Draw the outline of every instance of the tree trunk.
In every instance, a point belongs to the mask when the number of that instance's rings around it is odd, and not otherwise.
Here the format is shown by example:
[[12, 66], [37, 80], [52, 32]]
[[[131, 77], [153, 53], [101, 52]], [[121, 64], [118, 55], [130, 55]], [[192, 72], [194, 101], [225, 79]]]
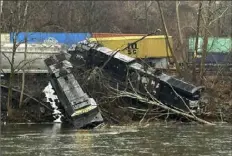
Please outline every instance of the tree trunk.
[[17, 33], [13, 33], [13, 47], [11, 59], [11, 71], [9, 80], [8, 89], [8, 94], [7, 105], [8, 117], [11, 118], [12, 118], [13, 114], [12, 113], [12, 90], [14, 79], [14, 67], [15, 55], [17, 48], [16, 43]]
[[187, 56], [184, 48], [184, 44], [183, 37], [180, 24], [180, 20], [179, 9], [179, 5], [180, 1], [176, 1], [176, 10], [177, 22], [179, 37], [181, 45], [180, 46], [181, 50], [181, 54], [183, 61], [182, 59], [185, 71], [182, 76], [184, 76], [184, 78], [187, 78], [189, 75], [187, 68], [187, 65], [186, 60]]
[[[230, 50], [230, 54], [232, 57], [232, 27], [230, 27], [230, 43], [231, 41]], [[230, 22], [232, 26], [232, 8], [231, 6], [230, 8], [230, 14], [231, 12], [230, 18]], [[232, 91], [232, 73], [231, 75], [231, 86], [230, 87]], [[230, 1], [230, 3], [232, 7], [232, 1]]]
[[[25, 84], [25, 71], [23, 66], [22, 71], [23, 71], [22, 76], [22, 81], [21, 92], [20, 97], [19, 108], [21, 108], [23, 104], [23, 99]], [[26, 4], [24, 12], [24, 17], [23, 21], [24, 19], [23, 25], [24, 29], [26, 26], [26, 30], [27, 28], [26, 23], [27, 25], [26, 19], [28, 7], [28, 1], [26, 1]], [[24, 62], [28, 61], [27, 60], [27, 39], [28, 35], [26, 32], [25, 41], [25, 47], [24, 58]]]
[[208, 32], [210, 20], [210, 12], [212, 1], [210, 0], [208, 3], [207, 7], [206, 16], [206, 23], [204, 29], [203, 43], [202, 54], [201, 60], [200, 73], [200, 84], [203, 84], [203, 80], [205, 69], [205, 61], [207, 52], [208, 40], [209, 33]]
[[[0, 81], [1, 83], [1, 79], [2, 67], [2, 54], [1, 45], [0, 48]], [[3, 4], [3, 0], [1, 0], [0, 3], [0, 21], [3, 21], [2, 20], [2, 12]], [[2, 111], [1, 106], [2, 105], [1, 98], [3, 97], [0, 96], [0, 117], [1, 115], [1, 109]], [[2, 25], [1, 23], [3, 22], [0, 22], [0, 33], [1, 35]], [[0, 88], [0, 93], [1, 95], [1, 86]], [[0, 130], [1, 132], [1, 128], [0, 126]]]
[[201, 14], [202, 6], [202, 2], [199, 2], [198, 14], [197, 23], [197, 28], [196, 37], [195, 46], [195, 50], [194, 55], [192, 61], [192, 78], [193, 82], [196, 82], [196, 64], [195, 60], [196, 61], [195, 57], [197, 56], [198, 52], [198, 46], [199, 32], [200, 26]]
[[162, 24], [163, 28], [166, 38], [166, 43], [167, 43], [172, 56], [176, 67], [177, 72], [179, 76], [182, 76], [181, 70], [176, 57], [170, 44], [168, 36], [169, 36], [168, 33], [166, 26], [166, 24], [164, 18], [163, 12], [161, 8], [160, 3], [159, 1], [156, 1], [158, 5], [158, 7], [160, 14]]
[[[19, 30], [20, 24], [21, 23], [18, 23], [17, 27], [12, 27], [13, 33], [13, 46], [11, 60], [9, 63], [11, 64], [11, 68], [9, 81], [8, 88], [8, 92], [7, 107], [8, 117], [11, 118], [13, 117], [12, 100], [12, 90], [14, 79], [15, 70], [14, 66], [15, 60], [15, 56], [18, 45], [17, 44], [17, 38]], [[14, 16], [18, 19], [14, 19], [15, 20], [19, 22], [20, 22], [21, 17], [20, 16], [21, 1], [17, 1], [17, 16]], [[12, 25], [13, 23], [13, 19], [12, 20]]]
[[[25, 70], [26, 69], [22, 68], [23, 73], [22, 74], [22, 81], [21, 92], [20, 97], [19, 108], [21, 108], [23, 104], [23, 99], [25, 84]], [[24, 57], [24, 61], [28, 60], [27, 59], [27, 34], [26, 32], [25, 41], [25, 48]]]

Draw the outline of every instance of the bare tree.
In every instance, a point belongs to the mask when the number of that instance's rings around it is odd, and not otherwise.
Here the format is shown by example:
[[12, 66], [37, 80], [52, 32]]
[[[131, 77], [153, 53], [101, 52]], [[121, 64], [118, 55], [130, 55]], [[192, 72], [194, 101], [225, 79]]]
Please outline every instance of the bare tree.
[[174, 52], [172, 48], [169, 40], [169, 36], [166, 25], [164, 18], [163, 12], [161, 6], [160, 7], [160, 2], [158, 1], [156, 1], [158, 5], [159, 10], [162, 23], [164, 32], [166, 37], [166, 42], [169, 48], [175, 64], [177, 72], [179, 75], [180, 76], [182, 76], [182, 73], [178, 62]]
[[[10, 75], [8, 87], [8, 91], [7, 106], [8, 116], [11, 118], [13, 115], [13, 111], [11, 105], [12, 107], [12, 90], [14, 78], [14, 66], [16, 50], [19, 45], [16, 42], [17, 37], [19, 32], [19, 28], [17, 27], [13, 27], [10, 29], [12, 29], [14, 33], [13, 34], [13, 45], [12, 54], [11, 58], [8, 57], [3, 53], [5, 57], [6, 57], [10, 64], [10, 71], [11, 69]], [[11, 10], [12, 14], [11, 20], [12, 24], [16, 21], [19, 22], [21, 18], [20, 13], [21, 3], [22, 2], [18, 1], [16, 3], [16, 10]]]
[[[230, 49], [230, 53], [232, 56], [232, 27], [230, 27], [230, 36], [231, 40], [230, 38], [231, 42]], [[230, 19], [230, 23], [232, 26], [232, 1], [230, 1], [231, 6], [230, 9], [231, 16]], [[231, 91], [232, 89], [232, 74], [231, 76], [231, 81], [230, 84], [231, 82], [230, 86]]]
[[[199, 118], [193, 114], [186, 113], [182, 111], [175, 109], [171, 108], [159, 101], [153, 97], [152, 98], [152, 100], [150, 100], [142, 96], [137, 93], [133, 93], [125, 91], [121, 91], [113, 89], [115, 92], [116, 90], [116, 96], [114, 96], [112, 97], [114, 98], [127, 97], [134, 99], [136, 99], [140, 101], [141, 102], [145, 102], [150, 105], [156, 106], [168, 111], [173, 112], [175, 114], [184, 116], [188, 118], [196, 121], [200, 123], [211, 125], [215, 125], [214, 124]], [[111, 97], [108, 98], [113, 98]], [[153, 95], [149, 95], [151, 96]]]
[[149, 27], [149, 10], [152, 5], [153, 1], [148, 1], [150, 2], [145, 1], [144, 4], [145, 19], [146, 33], [150, 33], [149, 30], [150, 32]]
[[[25, 71], [23, 67], [22, 72], [23, 70], [22, 76], [22, 80], [21, 93], [20, 97], [19, 106], [21, 109], [23, 102], [24, 89], [25, 85]], [[28, 8], [28, 3], [30, 2], [26, 1], [24, 13], [23, 18], [24, 18], [23, 21], [23, 27], [27, 27], [26, 23], [27, 21], [26, 16], [27, 18]], [[28, 60], [27, 59], [27, 37], [28, 37], [26, 33], [25, 40], [25, 48], [24, 57], [24, 61]], [[27, 28], [26, 29], [27, 31]]]
[[177, 23], [179, 38], [180, 42], [180, 46], [181, 54], [182, 58], [185, 71], [184, 73], [183, 71], [183, 75], [186, 79], [188, 75], [189, 77], [189, 73], [187, 69], [187, 62], [186, 60], [187, 56], [184, 48], [184, 44], [182, 32], [180, 21], [179, 9], [180, 1], [176, 1], [176, 9]]
[[[96, 73], [90, 72], [91, 76], [88, 76], [88, 82], [92, 85], [99, 85], [102, 87], [99, 87], [97, 92], [99, 93], [101, 89], [104, 90], [104, 94], [101, 98], [105, 99], [102, 101], [112, 101], [110, 102], [116, 101], [121, 98], [126, 98], [135, 99], [140, 102], [144, 103], [144, 105], [147, 105], [147, 111], [143, 108], [138, 108], [134, 105], [130, 105], [127, 108], [128, 104], [124, 104], [119, 108], [126, 109], [133, 111], [133, 114], [138, 114], [136, 113], [141, 111], [144, 113], [142, 119], [139, 121], [141, 122], [143, 121], [146, 115], [151, 114], [152, 117], [157, 117], [152, 113], [156, 112], [159, 116], [166, 115], [168, 119], [169, 118], [169, 114], [177, 114], [197, 122], [210, 125], [214, 125], [214, 124], [206, 121], [198, 117], [194, 114], [193, 114], [188, 106], [185, 102], [183, 98], [177, 93], [171, 85], [170, 86], [173, 90], [174, 94], [175, 94], [182, 100], [186, 107], [190, 111], [184, 111], [177, 108], [172, 108], [158, 100], [157, 101], [156, 95], [154, 95], [154, 88], [158, 87], [160, 82], [156, 81], [154, 82], [153, 80], [149, 78], [145, 75], [135, 71], [135, 73], [131, 75], [127, 73], [128, 76], [125, 81], [121, 83], [117, 81], [109, 81], [109, 77], [107, 77], [107, 74], [104, 74], [104, 70], [99, 69], [95, 70], [94, 68], [95, 72]], [[159, 109], [165, 110], [166, 114], [162, 114], [165, 113]], [[85, 82], [86, 80], [85, 75], [83, 79]], [[122, 87], [122, 84], [128, 87], [125, 87], [127, 88]], [[117, 83], [117, 85], [111, 85], [115, 83]], [[87, 71], [85, 74], [88, 75]], [[159, 94], [160, 93], [155, 93], [155, 94]]]
[[205, 17], [206, 17], [204, 28], [203, 43], [201, 62], [200, 71], [200, 81], [201, 85], [203, 82], [203, 78], [205, 70], [205, 62], [207, 51], [208, 43], [208, 39], [209, 33], [208, 31], [210, 23], [211, 17], [211, 9], [212, 1], [210, 0], [208, 3]]
[[198, 53], [198, 44], [200, 25], [201, 17], [202, 3], [200, 0], [199, 5], [198, 11], [197, 26], [196, 37], [195, 46], [195, 50], [194, 55], [192, 61], [192, 78], [193, 82], [196, 82], [196, 62], [195, 57], [197, 57]]
[[[15, 4], [15, 8], [13, 5], [11, 8], [8, 9], [11, 11], [11, 17], [9, 18], [10, 20], [12, 33], [13, 35], [13, 45], [12, 52], [10, 56], [5, 54], [5, 52], [3, 52], [3, 56], [7, 59], [9, 64], [10, 64], [10, 75], [8, 83], [8, 91], [7, 106], [8, 114], [9, 118], [13, 117], [12, 102], [12, 90], [14, 82], [15, 72], [16, 74], [19, 70], [24, 68], [29, 62], [22, 60], [17, 66], [15, 63], [15, 58], [17, 51], [17, 49], [24, 41], [17, 42], [17, 39], [19, 34], [21, 30], [23, 30], [26, 24], [28, 15], [27, 16], [28, 8], [28, 1], [25, 2], [19, 1], [15, 2], [12, 2], [12, 4]], [[22, 90], [21, 99], [23, 98], [23, 88]], [[25, 82], [25, 77], [24, 73], [22, 78], [24, 79]], [[25, 51], [25, 55], [26, 57], [26, 53]], [[24, 87], [24, 82], [23, 85]]]
[[[1, 70], [2, 66], [2, 58], [1, 45], [0, 46], [0, 84], [1, 82], [1, 74], [2, 68]], [[2, 20], [2, 12], [3, 4], [3, 0], [1, 0], [0, 3], [0, 21]], [[2, 99], [1, 101], [2, 96], [0, 95], [0, 117], [1, 115], [2, 109], [1, 111], [2, 105]], [[0, 35], [2, 31], [2, 26], [1, 22], [0, 23]], [[1, 86], [0, 88], [0, 93], [1, 95], [2, 90], [1, 92]], [[0, 126], [0, 130], [1, 132], [1, 128]], [[1, 37], [0, 40], [1, 42]]]

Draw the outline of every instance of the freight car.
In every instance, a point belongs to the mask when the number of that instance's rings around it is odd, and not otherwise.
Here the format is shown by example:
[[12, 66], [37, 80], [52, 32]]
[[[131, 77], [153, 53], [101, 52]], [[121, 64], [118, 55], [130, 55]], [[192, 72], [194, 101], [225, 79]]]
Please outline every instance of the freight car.
[[[48, 72], [46, 67], [43, 61], [44, 59], [56, 54], [57, 54], [61, 53], [59, 52], [64, 49], [62, 45], [60, 44], [55, 44], [51, 45], [47, 44], [39, 44], [31, 43], [27, 45], [26, 59], [24, 58], [25, 48], [25, 44], [21, 44], [17, 47], [15, 55], [14, 66], [16, 70], [18, 73], [22, 73], [22, 69], [23, 69], [28, 73], [46, 73]], [[2, 65], [1, 70], [5, 73], [10, 73], [11, 71], [10, 63], [8, 59], [12, 60], [11, 59], [13, 51], [13, 43], [1, 43], [2, 61]]]
[[[130, 85], [128, 81], [130, 78], [133, 85], [133, 90], [136, 89], [138, 93], [145, 95], [147, 92], [143, 90], [146, 89], [150, 92], [150, 94], [163, 103], [171, 107], [186, 111], [196, 112], [200, 110], [201, 106], [200, 101], [201, 97], [201, 93], [205, 88], [201, 86], [197, 87], [181, 80], [167, 75], [153, 68], [146, 67], [139, 63], [136, 59], [123, 54], [112, 50], [108, 48], [100, 46], [99, 44], [93, 43], [87, 43], [81, 42], [69, 49], [69, 53], [71, 54], [74, 59], [74, 62], [81, 62], [77, 59], [82, 59], [89, 68], [94, 67], [104, 67], [103, 69], [109, 73], [111, 73], [115, 78], [124, 83], [125, 87]], [[106, 64], [104, 63], [110, 61]]]
[[[232, 49], [232, 43], [231, 38], [215, 37], [210, 37], [208, 38], [207, 53], [205, 63], [208, 64], [221, 64], [219, 65], [228, 64], [232, 64], [232, 57], [231, 53]], [[199, 63], [201, 59], [203, 48], [202, 50], [203, 44], [203, 38], [201, 37], [199, 38], [198, 43], [198, 48], [197, 55], [195, 51], [195, 46], [196, 38], [192, 38], [194, 37], [190, 38], [189, 39], [189, 61], [191, 62], [194, 57], [196, 57], [196, 61]]]
[[[28, 43], [43, 43], [50, 38], [51, 38], [57, 41], [57, 43], [62, 44], [71, 45], [83, 40], [84, 40], [91, 37], [91, 34], [89, 33], [77, 33], [57, 32], [20, 32], [17, 37], [16, 41], [18, 42], [22, 42], [25, 38], [26, 35], [28, 39]], [[10, 42], [13, 43], [13, 39], [14, 33], [10, 33]]]
[[[166, 43], [166, 38], [165, 36], [161, 36], [153, 35], [154, 36], [149, 36], [138, 42], [134, 44], [132, 44], [126, 49], [119, 52], [121, 53], [131, 57], [140, 59], [152, 65], [156, 68], [158, 68], [167, 69], [168, 63], [169, 65], [169, 60], [172, 56], [167, 44]], [[101, 44], [105, 47], [109, 48], [113, 50], [122, 49], [127, 46], [128, 46], [128, 44], [133, 42], [141, 38], [141, 36], [137, 36], [123, 35], [125, 36], [115, 37], [101, 37], [89, 38], [89, 41], [94, 42]], [[169, 41], [171, 45], [171, 47], [173, 47], [172, 38], [173, 37], [169, 36]]]

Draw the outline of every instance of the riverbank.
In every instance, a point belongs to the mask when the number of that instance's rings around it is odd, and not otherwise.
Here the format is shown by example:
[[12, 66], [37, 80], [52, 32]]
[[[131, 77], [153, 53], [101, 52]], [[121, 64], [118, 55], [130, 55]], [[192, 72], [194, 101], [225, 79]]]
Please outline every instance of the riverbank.
[[219, 121], [232, 123], [232, 82], [230, 77], [207, 76], [205, 80], [204, 84], [206, 88], [205, 92], [203, 96], [203, 100], [205, 104], [205, 106], [204, 110], [207, 116], [214, 119], [214, 120]]
[[[177, 117], [171, 113], [163, 112], [148, 112], [146, 107], [139, 109], [135, 109], [133, 110], [128, 107], [128, 103], [134, 103], [130, 100], [120, 99], [116, 100], [108, 99], [110, 93], [106, 93], [107, 91], [102, 88], [104, 82], [100, 82], [97, 78], [94, 82], [90, 81], [86, 85], [86, 77], [75, 76], [80, 78], [78, 78], [78, 82], [85, 82], [85, 83], [81, 83], [84, 90], [96, 100], [99, 106], [106, 123], [113, 124], [121, 124], [130, 123], [136, 121], [146, 123], [154, 122], [159, 121], [165, 121], [165, 122], [169, 120], [181, 122], [184, 121], [189, 121], [185, 119], [187, 118]], [[15, 123], [20, 122], [34, 122], [38, 123], [45, 122], [52, 122], [58, 118], [60, 118], [56, 115], [54, 115], [54, 107], [57, 107], [56, 110], [62, 112], [62, 108], [60, 108], [58, 100], [54, 101], [54, 98], [47, 98], [43, 91], [48, 85], [48, 78], [46, 74], [42, 76], [30, 75], [29, 74], [27, 78], [35, 81], [28, 81], [25, 92], [30, 94], [37, 99], [43, 103], [36, 103], [38, 102], [29, 101], [20, 108], [15, 104], [12, 110], [13, 110], [14, 117], [12, 118], [7, 117], [6, 106], [7, 96], [6, 92], [2, 97], [2, 113], [1, 120], [4, 122], [11, 122]], [[232, 123], [232, 95], [230, 86], [230, 81], [226, 80], [219, 80], [212, 76], [206, 78], [205, 85], [206, 89], [203, 95], [204, 108], [202, 114], [198, 116], [198, 117], [211, 122], [225, 122]], [[17, 79], [16, 84], [16, 88], [20, 88], [20, 79]], [[20, 95], [15, 95], [16, 103], [18, 100]]]

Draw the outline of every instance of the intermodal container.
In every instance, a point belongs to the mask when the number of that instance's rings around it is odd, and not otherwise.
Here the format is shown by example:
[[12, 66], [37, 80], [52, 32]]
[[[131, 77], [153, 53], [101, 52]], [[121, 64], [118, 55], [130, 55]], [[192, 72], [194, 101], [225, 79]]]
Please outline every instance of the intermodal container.
[[[27, 44], [26, 61], [24, 57], [25, 51], [25, 44], [20, 44], [17, 48], [15, 55], [14, 66], [16, 72], [21, 73], [23, 68], [27, 73], [48, 73], [47, 68], [45, 64], [44, 63], [44, 59], [45, 59], [53, 55], [60, 53], [61, 50], [63, 50], [62, 45], [57, 44], [55, 45], [35, 44]], [[1, 43], [1, 52], [5, 54], [2, 55], [2, 65], [1, 67], [4, 73], [10, 73], [11, 71], [11, 67], [8, 58], [12, 59], [13, 43], [9, 43], [5, 44]]]
[[[149, 36], [144, 39], [134, 44], [130, 44], [130, 46], [125, 50], [120, 52], [134, 58], [162, 58], [171, 57], [170, 49], [168, 48], [168, 44], [166, 44], [166, 41], [165, 36]], [[142, 38], [140, 37], [142, 36], [124, 36], [120, 37], [108, 37], [90, 38], [89, 40], [94, 42], [98, 42], [104, 46], [109, 48], [113, 50], [120, 50], [128, 46], [129, 43], [132, 43]], [[169, 35], [169, 39], [171, 46], [172, 48], [173, 46], [172, 37], [170, 36]]]
[[[231, 38], [217, 37], [209, 37], [208, 39], [207, 52], [210, 53], [230, 53], [231, 51], [232, 46], [231, 48], [232, 43]], [[195, 44], [196, 38], [191, 37], [190, 39], [189, 37], [189, 52], [194, 52], [195, 50]], [[203, 43], [203, 37], [200, 37], [198, 40], [198, 53], [202, 53], [203, 49], [202, 51]]]
[[[28, 42], [29, 43], [43, 43], [47, 41], [47, 40], [51, 40], [58, 43], [70, 45], [75, 44], [80, 41], [82, 41], [86, 39], [91, 37], [91, 34], [89, 33], [62, 33], [44, 32], [22, 32], [20, 33], [19, 33], [16, 40], [18, 41], [16, 42], [24, 42], [26, 34], [27, 34]], [[12, 44], [13, 40], [14, 33], [10, 33], [10, 40]]]
[[[207, 51], [207, 55], [205, 61], [206, 64], [224, 64], [231, 63], [232, 61], [231, 55], [232, 49], [232, 42], [231, 38], [221, 37], [209, 37], [208, 40]], [[200, 37], [199, 39], [198, 48], [198, 52], [196, 55], [195, 50], [195, 42], [196, 38], [192, 37], [190, 38], [189, 39], [189, 60], [191, 61], [195, 55], [197, 63], [198, 62], [200, 62], [202, 56], [203, 38], [204, 37]]]

